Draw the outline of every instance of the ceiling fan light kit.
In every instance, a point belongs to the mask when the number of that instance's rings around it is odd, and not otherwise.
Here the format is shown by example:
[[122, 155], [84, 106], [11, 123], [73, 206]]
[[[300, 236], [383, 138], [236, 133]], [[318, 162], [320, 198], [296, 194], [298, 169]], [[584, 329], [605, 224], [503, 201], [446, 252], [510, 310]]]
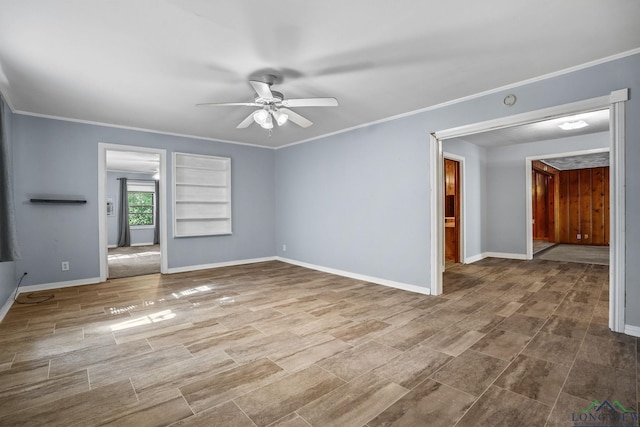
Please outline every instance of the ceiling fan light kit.
[[264, 81], [250, 80], [249, 83], [256, 93], [253, 103], [209, 103], [197, 104], [197, 106], [246, 106], [259, 107], [261, 108], [253, 112], [237, 125], [237, 128], [247, 128], [253, 121], [265, 129], [271, 130], [273, 127], [273, 119], [280, 126], [284, 125], [288, 120], [304, 128], [311, 126], [313, 123], [304, 117], [286, 107], [294, 108], [299, 107], [321, 107], [338, 106], [338, 101], [334, 98], [309, 98], [285, 99], [284, 95], [280, 92], [271, 90], [271, 87], [276, 80], [276, 76], [268, 75], [263, 77]]

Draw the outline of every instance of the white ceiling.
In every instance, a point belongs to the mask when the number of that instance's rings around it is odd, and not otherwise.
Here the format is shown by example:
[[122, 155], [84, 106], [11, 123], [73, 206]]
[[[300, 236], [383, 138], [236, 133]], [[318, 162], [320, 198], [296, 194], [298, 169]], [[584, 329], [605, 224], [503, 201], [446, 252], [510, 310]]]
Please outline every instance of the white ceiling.
[[106, 168], [108, 171], [121, 172], [126, 172], [152, 174], [159, 172], [159, 162], [160, 164], [159, 154], [151, 153], [124, 151], [107, 150], [106, 155]]
[[[17, 112], [275, 147], [324, 135], [530, 79], [640, 48], [640, 3], [636, 0], [449, 0], [330, 0], [320, 1], [280, 0], [275, 2], [184, 0], [113, 0], [107, 1], [65, 0], [0, 0], [0, 89]], [[304, 130], [290, 123], [274, 130], [272, 136], [255, 124], [244, 130], [235, 126], [251, 112], [251, 107], [196, 108], [194, 104], [206, 102], [249, 102], [254, 94], [247, 81], [271, 71], [281, 78], [274, 88], [289, 98], [334, 96], [339, 100], [340, 107], [295, 109], [316, 124]]]
[[609, 152], [603, 152], [601, 153], [594, 153], [583, 155], [572, 156], [544, 159], [541, 161], [559, 170], [570, 170], [590, 168], [609, 166]]
[[[479, 146], [490, 147], [509, 145], [564, 138], [594, 133], [605, 132], [609, 130], [609, 109], [587, 112], [570, 116], [555, 118], [518, 126], [515, 126], [468, 135], [458, 138], [465, 141]], [[574, 123], [572, 122], [584, 121], [588, 126], [579, 129], [567, 130], [563, 130], [558, 126], [564, 123]]]

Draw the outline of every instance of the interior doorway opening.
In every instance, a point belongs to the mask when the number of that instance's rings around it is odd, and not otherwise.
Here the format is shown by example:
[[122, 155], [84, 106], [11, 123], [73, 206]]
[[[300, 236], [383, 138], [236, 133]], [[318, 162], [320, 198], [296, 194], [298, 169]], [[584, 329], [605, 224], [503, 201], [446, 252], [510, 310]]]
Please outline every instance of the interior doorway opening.
[[[603, 148], [527, 158], [527, 169], [531, 168], [531, 193], [532, 247], [528, 252], [527, 260], [533, 257], [541, 259], [602, 265], [609, 265], [610, 225], [610, 185], [609, 148]], [[552, 200], [546, 206], [549, 217], [553, 217], [553, 223], [549, 223], [548, 233], [550, 237], [542, 241], [548, 245], [540, 245], [541, 233], [536, 224], [540, 209], [540, 194], [536, 194], [540, 189], [541, 179], [537, 176], [540, 170], [552, 178], [549, 182], [552, 186], [548, 191]]]
[[[585, 112], [606, 109], [610, 111], [609, 126], [609, 149], [611, 153], [610, 166], [611, 173], [610, 186], [610, 235], [609, 302], [609, 327], [615, 332], [624, 332], [625, 286], [625, 244], [624, 225], [625, 221], [624, 184], [625, 102], [628, 98], [628, 89], [613, 91], [610, 95], [502, 118], [440, 131], [431, 134], [430, 159], [432, 189], [430, 201], [432, 218], [437, 219], [431, 222], [431, 233], [435, 238], [431, 239], [431, 295], [439, 295], [443, 292], [442, 281], [444, 266], [444, 202], [443, 181], [444, 177], [443, 144], [444, 140], [500, 129], [514, 128], [518, 126], [560, 117], [564, 117]], [[518, 255], [518, 259], [526, 259], [530, 255], [529, 250], [532, 246], [532, 234], [524, 232], [531, 241], [531, 245], [527, 244], [527, 254]], [[477, 260], [493, 254], [485, 252], [479, 256]], [[528, 177], [532, 179], [530, 169]], [[529, 214], [524, 218], [533, 218]], [[531, 197], [528, 203], [530, 208]]]
[[166, 249], [167, 224], [166, 217], [166, 150], [113, 144], [100, 143], [98, 175], [99, 179], [99, 200], [105, 201], [99, 210], [100, 277], [102, 281], [112, 278], [127, 277], [157, 272], [166, 273], [168, 269]]

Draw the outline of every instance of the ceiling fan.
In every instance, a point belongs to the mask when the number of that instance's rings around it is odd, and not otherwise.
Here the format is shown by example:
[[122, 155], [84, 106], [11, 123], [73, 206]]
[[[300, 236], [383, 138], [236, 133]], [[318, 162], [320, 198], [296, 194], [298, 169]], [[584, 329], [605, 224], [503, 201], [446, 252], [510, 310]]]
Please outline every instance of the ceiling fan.
[[263, 76], [264, 81], [250, 80], [249, 83], [255, 91], [256, 95], [253, 102], [223, 103], [205, 103], [197, 104], [197, 106], [249, 106], [258, 108], [237, 125], [237, 128], [246, 128], [253, 122], [255, 122], [265, 129], [272, 129], [274, 125], [274, 121], [279, 126], [283, 126], [288, 120], [304, 128], [310, 127], [313, 123], [306, 118], [288, 108], [303, 107], [323, 107], [338, 106], [338, 101], [334, 98], [330, 97], [324, 98], [307, 98], [285, 99], [284, 95], [280, 92], [271, 90], [271, 87], [276, 80], [276, 76], [270, 75]]

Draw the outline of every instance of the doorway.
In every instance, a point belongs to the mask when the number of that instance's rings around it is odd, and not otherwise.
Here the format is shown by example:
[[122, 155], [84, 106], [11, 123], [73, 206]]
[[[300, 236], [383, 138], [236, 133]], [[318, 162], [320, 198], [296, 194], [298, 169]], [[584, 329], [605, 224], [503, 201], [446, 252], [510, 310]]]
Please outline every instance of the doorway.
[[[540, 259], [604, 265], [609, 265], [610, 223], [610, 176], [609, 148], [604, 148], [541, 156], [530, 157], [526, 159], [527, 165], [531, 165], [532, 176], [531, 199], [533, 256]], [[539, 186], [535, 180], [537, 168], [552, 176], [554, 185], [549, 191], [554, 193], [553, 201], [549, 206], [549, 214], [554, 216], [554, 227], [549, 229], [549, 233], [553, 240], [552, 247], [540, 249], [540, 234], [536, 228], [536, 203], [540, 203], [536, 194]]]
[[[431, 134], [430, 157], [431, 198], [431, 216], [436, 219], [431, 222], [431, 232], [434, 237], [431, 241], [431, 295], [438, 295], [442, 294], [442, 278], [444, 263], [444, 234], [443, 149], [442, 142], [445, 140], [494, 130], [511, 128], [552, 118], [564, 117], [583, 112], [605, 109], [610, 110], [609, 147], [611, 153], [610, 206], [611, 217], [610, 224], [610, 252], [609, 287], [610, 291], [609, 326], [613, 331], [624, 332], [625, 288], [625, 240], [624, 227], [625, 221], [624, 186], [625, 102], [628, 98], [628, 89], [622, 89], [605, 96], [488, 121], [435, 132]], [[533, 254], [528, 253], [520, 259], [525, 259]], [[530, 222], [531, 215], [524, 216]], [[527, 253], [532, 245], [527, 244]], [[530, 210], [530, 196], [527, 203]], [[532, 179], [530, 171], [527, 179]], [[530, 233], [524, 233], [530, 239]]]
[[[155, 272], [167, 273], [168, 265], [166, 251], [167, 222], [166, 217], [166, 150], [103, 143], [99, 143], [99, 165], [98, 169], [99, 185], [99, 199], [104, 202], [99, 210], [100, 278], [104, 282], [107, 278], [124, 277]], [[127, 226], [126, 238], [120, 235], [119, 223]]]

